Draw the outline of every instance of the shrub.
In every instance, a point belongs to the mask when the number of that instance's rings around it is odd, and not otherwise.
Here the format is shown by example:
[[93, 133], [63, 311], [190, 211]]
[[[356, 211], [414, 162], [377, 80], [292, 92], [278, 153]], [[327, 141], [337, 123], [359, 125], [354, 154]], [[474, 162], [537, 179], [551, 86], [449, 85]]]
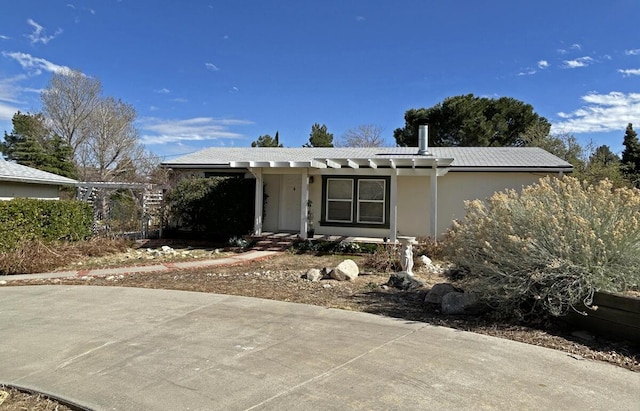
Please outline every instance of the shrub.
[[614, 189], [607, 179], [590, 187], [571, 177], [560, 179], [545, 177], [537, 184], [524, 188], [521, 194], [511, 191], [496, 193], [484, 203], [478, 200], [467, 203], [467, 215], [461, 222], [455, 222], [449, 234], [447, 249], [450, 259], [464, 274], [463, 280], [469, 290], [477, 292], [481, 298], [505, 314], [523, 315], [544, 311], [555, 316], [563, 315], [581, 301], [591, 305], [593, 292], [597, 290], [616, 292], [639, 286], [640, 280], [640, 190], [622, 188]]
[[75, 200], [60, 200], [56, 201], [31, 199], [16, 199], [9, 201], [0, 201], [0, 251], [8, 251], [14, 249], [20, 241], [40, 240], [46, 242], [61, 240], [76, 241], [86, 238], [91, 234], [91, 228], [93, 217], [91, 206], [86, 203]]
[[363, 264], [368, 269], [379, 272], [393, 272], [401, 270], [399, 255], [399, 250], [397, 246], [390, 244], [379, 244], [374, 253], [367, 255]]
[[205, 237], [210, 240], [225, 240], [233, 236], [241, 236], [246, 234], [253, 228], [255, 185], [255, 180], [233, 178], [216, 177], [212, 178], [189, 178], [180, 181], [177, 186], [167, 193], [166, 202], [170, 219], [177, 228], [188, 228], [197, 237]]
[[432, 259], [441, 259], [444, 253], [443, 244], [446, 242], [442, 241], [438, 241], [433, 237], [417, 237], [417, 244], [413, 246], [413, 252], [414, 258], [419, 256], [424, 255]]

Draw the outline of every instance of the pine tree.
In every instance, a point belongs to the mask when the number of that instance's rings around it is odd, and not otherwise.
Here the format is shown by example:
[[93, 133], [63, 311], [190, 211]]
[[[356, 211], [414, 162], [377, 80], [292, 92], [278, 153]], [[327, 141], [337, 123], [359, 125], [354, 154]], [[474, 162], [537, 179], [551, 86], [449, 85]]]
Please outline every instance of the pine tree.
[[52, 134], [45, 124], [44, 117], [41, 113], [33, 114], [17, 112], [12, 118], [13, 128], [11, 134], [4, 133], [4, 141], [0, 143], [0, 150], [6, 160], [14, 161], [19, 164], [71, 178], [77, 178], [76, 167], [72, 160], [72, 151], [70, 146], [60, 137]]
[[277, 131], [275, 137], [273, 138], [268, 134], [261, 136], [255, 141], [251, 143], [251, 147], [277, 147], [282, 149], [283, 145], [279, 143], [279, 134]]
[[636, 132], [634, 131], [631, 123], [629, 123], [626, 129], [623, 144], [625, 148], [622, 153], [622, 158], [621, 158], [624, 176], [636, 187], [640, 189], [640, 140], [639, 140]]
[[304, 145], [304, 147], [333, 147], [333, 134], [328, 132], [326, 125], [322, 125], [315, 123], [312, 127], [310, 135], [309, 142]]

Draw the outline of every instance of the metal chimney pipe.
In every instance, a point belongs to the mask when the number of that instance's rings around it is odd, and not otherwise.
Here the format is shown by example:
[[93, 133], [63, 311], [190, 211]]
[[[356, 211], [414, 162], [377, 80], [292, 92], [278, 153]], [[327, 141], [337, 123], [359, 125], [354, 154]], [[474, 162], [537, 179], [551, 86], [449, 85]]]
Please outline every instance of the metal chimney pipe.
[[426, 124], [420, 124], [419, 127], [419, 133], [418, 140], [419, 146], [418, 155], [424, 155], [428, 154], [428, 125]]

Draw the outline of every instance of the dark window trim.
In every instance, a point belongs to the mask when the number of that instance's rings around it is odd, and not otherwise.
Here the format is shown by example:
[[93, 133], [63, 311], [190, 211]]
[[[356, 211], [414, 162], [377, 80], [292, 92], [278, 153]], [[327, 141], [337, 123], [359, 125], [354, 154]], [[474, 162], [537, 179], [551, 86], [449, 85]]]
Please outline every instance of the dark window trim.
[[[322, 197], [320, 226], [339, 227], [379, 228], [384, 229], [390, 228], [390, 176], [375, 176], [371, 175], [367, 176], [341, 175], [322, 175]], [[358, 202], [357, 192], [359, 180], [385, 180], [385, 198], [384, 205], [385, 223], [356, 223]], [[328, 179], [348, 179], [353, 181], [353, 193], [352, 214], [354, 221], [350, 222], [344, 222], [326, 221], [327, 183]]]

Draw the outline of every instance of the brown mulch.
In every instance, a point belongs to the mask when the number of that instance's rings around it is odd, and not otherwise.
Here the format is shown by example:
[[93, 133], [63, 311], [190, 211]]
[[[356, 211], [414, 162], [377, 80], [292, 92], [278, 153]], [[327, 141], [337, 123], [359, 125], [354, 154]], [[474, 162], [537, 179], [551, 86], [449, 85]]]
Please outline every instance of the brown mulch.
[[[640, 373], [640, 347], [629, 342], [608, 340], [572, 328], [557, 320], [546, 320], [535, 325], [504, 322], [481, 316], [445, 316], [435, 308], [423, 304], [424, 298], [430, 287], [441, 282], [449, 282], [440, 274], [429, 272], [419, 267], [415, 270], [416, 278], [425, 282], [426, 286], [414, 291], [403, 291], [385, 286], [389, 278], [389, 273], [363, 272], [352, 282], [343, 282], [327, 279], [317, 282], [310, 282], [300, 277], [309, 268], [333, 267], [346, 258], [352, 258], [362, 267], [364, 257], [350, 256], [299, 254], [286, 252], [270, 258], [237, 265], [190, 270], [176, 270], [168, 272], [130, 274], [126, 275], [43, 280], [39, 279], [8, 282], [7, 286], [51, 284], [158, 288], [245, 296], [299, 303], [363, 312], [444, 326], [493, 336], [563, 351], [574, 358], [606, 362]], [[99, 266], [123, 266], [122, 254], [112, 256], [111, 261], [101, 257]], [[29, 406], [19, 408], [6, 408], [6, 401], [0, 410], [21, 410], [25, 409], [46, 410], [57, 408], [36, 408]], [[92, 266], [92, 259], [86, 259], [86, 265]], [[39, 397], [35, 404], [39, 405], [43, 397]]]

